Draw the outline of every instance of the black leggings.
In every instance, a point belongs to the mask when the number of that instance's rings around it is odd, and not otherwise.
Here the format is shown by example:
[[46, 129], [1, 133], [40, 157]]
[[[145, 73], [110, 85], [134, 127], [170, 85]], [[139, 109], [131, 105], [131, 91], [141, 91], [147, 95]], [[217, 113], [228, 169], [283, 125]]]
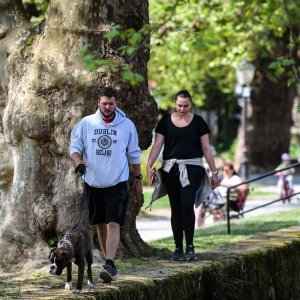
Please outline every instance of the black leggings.
[[180, 182], [179, 177], [179, 173], [178, 166], [176, 163], [169, 173], [163, 171], [162, 175], [162, 179], [167, 190], [169, 198], [171, 209], [171, 224], [175, 243], [176, 247], [183, 247], [183, 232], [185, 235], [186, 245], [193, 244], [195, 221], [194, 205], [195, 203], [195, 195], [201, 184], [205, 171], [202, 167], [198, 166], [191, 165], [187, 165], [188, 177], [191, 184], [183, 188]]

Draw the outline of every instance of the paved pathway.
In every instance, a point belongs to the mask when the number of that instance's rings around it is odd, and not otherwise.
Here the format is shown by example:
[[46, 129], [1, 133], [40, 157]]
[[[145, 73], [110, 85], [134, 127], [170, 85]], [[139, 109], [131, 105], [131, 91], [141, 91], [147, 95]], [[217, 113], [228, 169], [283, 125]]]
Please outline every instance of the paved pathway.
[[[167, 237], [172, 236], [171, 226], [170, 221], [170, 210], [154, 210], [147, 215], [147, 217], [137, 217], [137, 228], [143, 240], [147, 242]], [[296, 208], [300, 208], [300, 202], [297, 198], [293, 198], [291, 203], [287, 203], [278, 202], [273, 204], [253, 211], [246, 214], [245, 217], [273, 213], [283, 211], [287, 211]], [[245, 211], [254, 207], [265, 204], [275, 199], [276, 198], [260, 200], [255, 200], [247, 201], [245, 207]], [[276, 193], [276, 182], [273, 177], [273, 179], [268, 179], [265, 184], [264, 191], [268, 192], [272, 192]], [[209, 225], [213, 223], [212, 219], [208, 218], [206, 221], [206, 225]], [[296, 191], [300, 191], [300, 185], [295, 185]]]

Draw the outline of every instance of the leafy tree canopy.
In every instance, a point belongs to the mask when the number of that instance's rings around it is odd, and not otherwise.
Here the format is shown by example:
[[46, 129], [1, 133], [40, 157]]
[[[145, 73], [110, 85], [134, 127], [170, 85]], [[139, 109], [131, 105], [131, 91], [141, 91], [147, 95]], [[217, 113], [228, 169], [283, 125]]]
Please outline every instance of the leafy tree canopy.
[[153, 27], [160, 23], [162, 19], [166, 18], [176, 4], [176, 12], [170, 21], [165, 24], [156, 32], [152, 35], [151, 46], [151, 60], [149, 64], [149, 79], [155, 87], [154, 94], [160, 101], [161, 106], [165, 107], [172, 105], [170, 101], [170, 93], [174, 93], [179, 89], [184, 88], [188, 89], [193, 93], [196, 104], [201, 105], [205, 102], [205, 84], [210, 77], [217, 80], [219, 87], [223, 93], [232, 93], [233, 87], [236, 80], [234, 70], [242, 59], [253, 60], [258, 53], [262, 56], [269, 57], [276, 46], [276, 40], [281, 38], [290, 29], [290, 37], [288, 47], [290, 51], [288, 56], [280, 57], [269, 66], [274, 76], [279, 76], [288, 69], [292, 70], [290, 84], [295, 81], [296, 64], [294, 54], [296, 47], [299, 47], [299, 38], [292, 30], [300, 27], [300, 4], [292, 0], [277, 0], [261, 1], [257, 0], [231, 1], [218, 0], [196, 1], [175, 1], [150, 0], [150, 20]]
[[[154, 87], [153, 94], [159, 99], [161, 108], [172, 106], [171, 96], [182, 88], [189, 89], [192, 93], [196, 104], [211, 106], [208, 102], [211, 97], [207, 97], [207, 86], [213, 82], [217, 85], [218, 93], [231, 94], [236, 80], [234, 70], [243, 59], [254, 60], [258, 53], [262, 57], [273, 57], [272, 53], [278, 39], [282, 39], [285, 34], [289, 34], [289, 41], [286, 45], [289, 54], [270, 59], [269, 76], [270, 80], [274, 80], [285, 72], [289, 73], [289, 85], [298, 80], [299, 66], [296, 61], [296, 51], [299, 46], [300, 10], [300, 3], [293, 0], [270, 0], [266, 1], [254, 0], [205, 0], [201, 1], [191, 0], [176, 0], [172, 1], [154, 0], [149, 0], [151, 27], [147, 26], [138, 31], [131, 29], [123, 30], [117, 23], [107, 35], [108, 41], [112, 42], [118, 39], [122, 40], [122, 45], [119, 49], [127, 59], [128, 65], [124, 67], [123, 74], [124, 79], [134, 84], [142, 81], [141, 75], [130, 70], [130, 60], [141, 46], [148, 46], [147, 41], [141, 38], [151, 30], [151, 59], [149, 65], [149, 83]], [[22, 0], [32, 21], [39, 21], [46, 11], [49, 0]], [[98, 59], [97, 54], [89, 53], [88, 44], [82, 52], [85, 65], [91, 70], [103, 65], [114, 70], [114, 62]]]

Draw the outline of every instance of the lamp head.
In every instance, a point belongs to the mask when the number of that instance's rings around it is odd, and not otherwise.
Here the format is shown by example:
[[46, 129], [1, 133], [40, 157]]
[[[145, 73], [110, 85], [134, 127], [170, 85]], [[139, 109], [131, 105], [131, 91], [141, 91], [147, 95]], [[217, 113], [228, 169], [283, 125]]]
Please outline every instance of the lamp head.
[[242, 86], [247, 85], [245, 86], [250, 86], [253, 80], [255, 72], [255, 66], [251, 63], [248, 61], [244, 60], [236, 70], [236, 75], [238, 83], [239, 84]]

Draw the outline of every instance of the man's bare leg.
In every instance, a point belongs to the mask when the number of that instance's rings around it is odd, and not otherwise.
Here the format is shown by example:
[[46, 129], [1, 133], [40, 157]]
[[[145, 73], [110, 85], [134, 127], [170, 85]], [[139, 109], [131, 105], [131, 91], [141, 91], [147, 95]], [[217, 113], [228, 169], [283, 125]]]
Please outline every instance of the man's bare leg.
[[104, 283], [109, 283], [113, 280], [117, 278], [118, 274], [114, 261], [119, 244], [120, 240], [120, 224], [113, 222], [111, 222], [107, 224], [106, 250], [106, 262], [102, 269], [100, 273], [100, 280], [101, 278]]
[[96, 224], [98, 239], [101, 247], [102, 253], [105, 259], [107, 258], [106, 244], [107, 242], [107, 225], [106, 223], [102, 223], [100, 224]]
[[119, 244], [120, 240], [120, 224], [113, 222], [111, 222], [107, 224], [107, 230], [106, 249], [106, 258], [114, 261], [116, 254]]

